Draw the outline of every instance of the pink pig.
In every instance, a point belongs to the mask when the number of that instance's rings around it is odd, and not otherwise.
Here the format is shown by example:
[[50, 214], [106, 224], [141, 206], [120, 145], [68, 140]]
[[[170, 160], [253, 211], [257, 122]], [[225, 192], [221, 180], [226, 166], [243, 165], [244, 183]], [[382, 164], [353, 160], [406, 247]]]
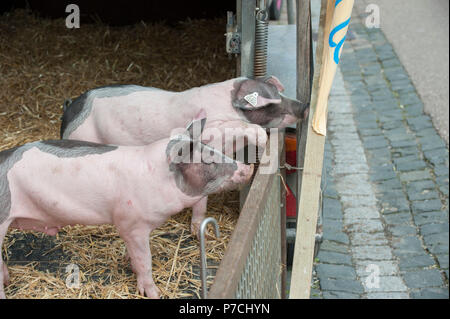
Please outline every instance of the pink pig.
[[61, 129], [61, 138], [79, 140], [118, 145], [144, 145], [169, 136], [173, 129], [184, 127], [204, 109], [208, 117], [205, 129], [205, 135], [209, 128], [225, 129], [229, 127], [253, 128], [253, 134], [249, 129], [248, 143], [265, 148], [267, 136], [263, 128], [283, 128], [307, 116], [310, 105], [286, 97], [280, 93], [285, 89], [276, 77], [271, 76], [263, 80], [259, 79], [237, 78], [223, 82], [190, 89], [183, 92], [174, 92], [153, 88], [134, 85], [118, 85], [101, 87], [87, 91], [70, 103], [65, 103]]
[[[194, 215], [198, 205], [202, 205], [202, 199], [209, 194], [236, 188], [250, 180], [254, 165], [246, 165], [226, 157], [222, 153], [203, 144], [194, 135], [193, 125], [189, 125], [188, 134], [160, 140], [145, 146], [114, 146], [74, 140], [55, 140], [35, 142], [0, 152], [0, 248], [9, 227], [40, 231], [54, 236], [62, 226], [78, 224], [91, 225], [114, 224], [125, 242], [133, 269], [137, 276], [137, 285], [139, 293], [152, 298], [159, 298], [159, 290], [152, 279], [151, 258], [149, 236], [152, 230], [160, 226], [171, 216], [188, 207], [193, 207]], [[3, 286], [9, 282], [8, 270], [2, 259], [0, 250], [0, 298], [5, 298]], [[211, 159], [194, 162], [199, 154], [210, 154]], [[196, 122], [204, 124], [204, 120]]]
[[[195, 88], [182, 92], [172, 92], [159, 89], [132, 85], [114, 85], [89, 90], [64, 107], [61, 129], [61, 138], [81, 140], [116, 145], [145, 145], [160, 139], [169, 137], [172, 131], [178, 128], [184, 128], [194, 118], [205, 112], [208, 119], [201, 140], [216, 149], [220, 149], [229, 156], [236, 150], [232, 139], [245, 137], [248, 144], [258, 146], [260, 152], [265, 148], [267, 140], [266, 128], [283, 128], [308, 115], [309, 104], [288, 98], [281, 94], [284, 88], [281, 82], [274, 76], [270, 76], [265, 79], [251, 79], [243, 77]], [[205, 197], [193, 216], [191, 230], [195, 235], [205, 214], [207, 205], [207, 197]], [[233, 135], [229, 140], [224, 137], [227, 129], [233, 129]], [[223, 136], [216, 136], [218, 131]]]

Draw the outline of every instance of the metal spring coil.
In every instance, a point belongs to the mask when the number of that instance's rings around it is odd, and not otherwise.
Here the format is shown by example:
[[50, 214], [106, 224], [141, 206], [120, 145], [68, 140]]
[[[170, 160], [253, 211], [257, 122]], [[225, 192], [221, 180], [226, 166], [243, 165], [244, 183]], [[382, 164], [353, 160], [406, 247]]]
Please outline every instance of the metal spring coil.
[[268, 28], [269, 24], [267, 11], [263, 10], [259, 10], [256, 15], [255, 38], [255, 44], [254, 67], [254, 77], [256, 78], [265, 77], [267, 74], [267, 55], [268, 33]]

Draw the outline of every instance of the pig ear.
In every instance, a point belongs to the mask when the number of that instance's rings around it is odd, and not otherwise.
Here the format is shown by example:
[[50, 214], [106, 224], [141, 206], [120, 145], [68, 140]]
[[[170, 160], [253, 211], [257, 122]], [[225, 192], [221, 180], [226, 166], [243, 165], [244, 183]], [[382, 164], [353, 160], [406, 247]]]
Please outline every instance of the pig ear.
[[279, 92], [283, 92], [285, 89], [283, 85], [277, 77], [273, 76], [268, 76], [270, 77], [266, 78], [264, 82], [267, 83], [271, 84], [275, 86]]
[[[264, 84], [256, 80], [247, 79], [237, 84], [235, 90], [231, 93], [233, 94], [232, 101], [233, 106], [241, 109], [248, 110], [252, 110], [264, 107], [270, 104], [281, 104], [281, 98], [276, 89], [272, 90], [268, 89], [264, 90], [261, 86], [265, 85]], [[264, 92], [263, 95], [259, 92]]]

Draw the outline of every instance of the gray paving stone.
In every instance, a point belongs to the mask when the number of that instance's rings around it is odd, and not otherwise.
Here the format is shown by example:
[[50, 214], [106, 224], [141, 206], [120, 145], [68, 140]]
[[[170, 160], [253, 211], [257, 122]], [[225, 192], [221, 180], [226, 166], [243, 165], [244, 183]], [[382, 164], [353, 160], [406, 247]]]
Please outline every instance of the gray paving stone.
[[320, 280], [321, 279], [330, 278], [351, 279], [355, 280], [356, 278], [356, 273], [352, 266], [347, 266], [343, 265], [323, 264], [318, 264], [316, 267], [317, 274]]
[[383, 193], [387, 192], [391, 190], [400, 190], [402, 189], [402, 185], [401, 182], [396, 178], [394, 178], [389, 180], [378, 182], [376, 184], [375, 189], [376, 193]]
[[342, 195], [341, 198], [342, 203], [345, 208], [350, 207], [356, 207], [369, 206], [371, 207], [376, 205], [377, 203], [376, 198], [372, 195]]
[[417, 201], [413, 201], [411, 206], [414, 214], [418, 214], [423, 212], [427, 212], [439, 210], [441, 209], [442, 205], [441, 201], [437, 199], [431, 199], [429, 200]]
[[[411, 140], [415, 138], [415, 136], [406, 132], [406, 129], [401, 129], [405, 131], [404, 132], [392, 133], [396, 131], [396, 129], [389, 131], [385, 131], [385, 133], [384, 134], [389, 141], [392, 146], [394, 146], [396, 145], [392, 143], [398, 142], [407, 141]], [[398, 144], [397, 147], [399, 147]]]
[[371, 245], [369, 246], [382, 245], [387, 245], [388, 243], [384, 233], [380, 232], [374, 233], [358, 233], [354, 232], [356, 233], [350, 233], [351, 242], [353, 247], [360, 246], [364, 246]]
[[420, 233], [424, 236], [438, 233], [447, 232], [448, 234], [449, 230], [449, 224], [444, 222], [440, 223], [432, 223], [424, 225], [420, 227]]
[[406, 114], [405, 118], [422, 116], [424, 111], [423, 103], [416, 103], [418, 104], [408, 105], [403, 108]]
[[449, 267], [449, 255], [447, 254], [441, 254], [436, 256], [437, 260], [438, 258], [439, 265], [441, 269], [448, 269]]
[[419, 214], [415, 216], [414, 217], [415, 224], [419, 226], [428, 224], [429, 223], [434, 223], [443, 221], [444, 222], [448, 222], [448, 217], [444, 212], [440, 211], [435, 211], [431, 212], [428, 212]]
[[419, 139], [419, 144], [420, 142], [421, 146], [422, 151], [425, 151], [437, 149], [445, 149], [446, 145], [444, 141], [437, 135], [433, 135], [435, 136], [430, 136], [424, 137]]
[[425, 169], [427, 166], [424, 161], [420, 160], [418, 161], [406, 162], [397, 164], [396, 167], [397, 170], [401, 172], [404, 172], [421, 170]]
[[[403, 125], [403, 121], [399, 119], [400, 120], [394, 120], [387, 122], [381, 123], [381, 128], [382, 126], [383, 130], [391, 130], [402, 125]], [[385, 110], [380, 110], [380, 112], [383, 112]]]
[[345, 209], [344, 212], [344, 219], [347, 221], [352, 220], [365, 219], [363, 220], [370, 219], [375, 219], [380, 217], [379, 213], [375, 207], [370, 207], [364, 206], [362, 207], [350, 207]]
[[342, 206], [339, 200], [330, 198], [324, 198], [323, 203], [323, 216], [324, 218], [335, 219], [342, 219], [343, 217], [342, 210]]
[[351, 257], [349, 254], [344, 254], [335, 252], [325, 251], [319, 251], [317, 258], [321, 264], [324, 263], [334, 264], [345, 265], [352, 266]]
[[365, 174], [350, 174], [343, 176], [339, 177], [336, 181], [336, 186], [339, 190], [339, 194], [344, 195], [369, 195], [373, 193], [372, 187], [367, 180], [368, 176]]
[[423, 180], [419, 181], [409, 182], [406, 186], [408, 192], [414, 192], [412, 193], [421, 192], [424, 190], [432, 190], [436, 188], [436, 187], [435, 183], [431, 180]]
[[426, 254], [420, 254], [422, 255], [412, 256], [402, 256], [398, 259], [400, 260], [399, 265], [399, 269], [402, 271], [427, 267], [435, 264], [434, 260], [428, 255]]
[[323, 191], [323, 196], [326, 197], [334, 199], [338, 199], [338, 194], [335, 188], [336, 187], [331, 186], [327, 184]]
[[448, 197], [449, 195], [449, 187], [447, 186], [441, 186], [440, 188], [439, 186], [439, 191], [443, 194]]
[[363, 282], [363, 286], [365, 290], [368, 294], [378, 292], [406, 292], [408, 288], [407, 287], [399, 276], [379, 276], [376, 283], [375, 278], [369, 277], [364, 278]]
[[388, 214], [383, 216], [386, 223], [386, 224], [391, 225], [411, 224], [413, 220], [412, 219], [411, 214], [408, 212], [401, 212], [393, 214]]
[[380, 210], [384, 215], [386, 214], [395, 213], [401, 211], [408, 211], [409, 209], [409, 203], [406, 198], [405, 195], [397, 196], [392, 196], [389, 194], [382, 194], [384, 195], [379, 197]]
[[384, 60], [382, 63], [383, 68], [389, 68], [396, 67], [400, 66], [400, 62], [395, 58], [392, 59]]
[[363, 142], [363, 145], [365, 149], [373, 149], [384, 148], [388, 147], [388, 144], [385, 138], [376, 136], [377, 137], [370, 137], [366, 138]]
[[335, 242], [328, 240], [323, 240], [320, 246], [320, 250], [323, 251], [338, 252], [336, 253], [349, 254], [348, 245], [343, 244]]
[[361, 298], [360, 294], [356, 294], [352, 293], [337, 291], [324, 291], [323, 294], [323, 298], [326, 299], [359, 299]]
[[403, 157], [412, 155], [416, 155], [420, 154], [420, 152], [417, 146], [409, 146], [411, 147], [406, 147], [396, 148], [392, 147], [391, 149], [391, 153], [393, 158]]
[[378, 270], [380, 276], [389, 276], [394, 275], [398, 273], [398, 268], [396, 262], [392, 260], [356, 260], [355, 262], [356, 272], [359, 277], [362, 278], [366, 277], [374, 273], [374, 266]]
[[398, 256], [399, 257], [403, 256], [405, 257], [415, 255], [420, 255], [424, 254], [424, 250], [422, 246], [422, 244], [418, 238], [414, 236], [407, 236], [405, 237], [397, 237], [392, 240], [392, 246], [394, 249], [393, 251], [394, 255]]
[[431, 199], [439, 199], [439, 194], [437, 191], [433, 190], [426, 190], [426, 189], [419, 192], [407, 191], [409, 200], [416, 201], [421, 201]]
[[403, 89], [407, 87], [412, 86], [412, 84], [410, 80], [408, 79], [401, 79], [403, 80], [391, 81], [391, 89], [395, 91], [398, 90]]
[[387, 165], [383, 167], [371, 167], [370, 170], [370, 181], [381, 181], [391, 179], [396, 177], [396, 174], [394, 170], [392, 165]]
[[426, 289], [421, 289], [415, 290], [410, 293], [411, 297], [415, 299], [448, 299], [449, 297], [449, 292], [448, 288], [424, 288]]
[[391, 144], [392, 147], [395, 148], [401, 148], [405, 147], [416, 146], [417, 142], [415, 140], [411, 139], [407, 139], [403, 140], [397, 141], [392, 141]]
[[348, 236], [344, 233], [340, 231], [336, 231], [328, 230], [327, 231], [323, 233], [323, 239], [326, 240], [333, 241], [339, 243], [345, 244], [349, 244], [349, 240]]
[[432, 234], [424, 236], [423, 235], [424, 243], [428, 246], [430, 246], [438, 244], [446, 244], [448, 247], [449, 241], [449, 232], [441, 232], [443, 233]]
[[356, 294], [362, 294], [364, 291], [362, 286], [360, 282], [356, 280], [340, 279], [324, 279], [319, 282], [323, 291], [339, 291], [348, 292]]
[[393, 158], [393, 162], [396, 166], [400, 164], [404, 164], [406, 163], [420, 161], [422, 160], [418, 154], [412, 154], [414, 155], [410, 155], [403, 157], [401, 157]]
[[[369, 167], [374, 167], [387, 165], [391, 164], [391, 159], [390, 155], [386, 156], [382, 155], [384, 156], [367, 156], [367, 162], [369, 165]], [[381, 149], [380, 149], [378, 150], [383, 150]]]
[[395, 225], [393, 226], [389, 226], [388, 229], [391, 234], [396, 237], [398, 237], [416, 235], [417, 233], [416, 227], [409, 225]]
[[355, 259], [370, 260], [389, 260], [393, 259], [391, 249], [389, 246], [354, 246], [356, 247], [351, 247], [351, 251], [353, 252], [353, 256]]
[[387, 120], [392, 119], [399, 119], [403, 118], [403, 110], [399, 107], [397, 106], [389, 110], [387, 110], [378, 115], [380, 121], [384, 121], [382, 119], [386, 118]]
[[434, 269], [430, 269], [428, 270], [412, 271], [404, 273], [404, 278], [406, 285], [410, 288], [419, 288], [434, 287], [438, 287], [443, 285], [443, 281], [441, 275], [439, 271]]
[[348, 164], [341, 163], [340, 165], [336, 164], [334, 168], [334, 172], [336, 175], [345, 174], [359, 174], [368, 172], [369, 168], [368, 168], [367, 164], [352, 164], [346, 163]]
[[448, 166], [449, 158], [448, 150], [440, 148], [441, 149], [437, 149], [427, 150], [423, 151], [424, 157], [430, 162], [435, 165], [440, 164], [446, 163]]
[[[438, 243], [440, 242], [433, 244], [424, 243], [426, 244], [428, 249], [432, 254], [437, 255], [444, 254], [448, 254], [448, 243]], [[448, 234], [447, 235], [448, 237]]]
[[367, 294], [367, 298], [370, 299], [409, 299], [409, 297], [408, 293], [404, 292], [372, 292]]
[[403, 182], [409, 182], [423, 180], [430, 179], [431, 177], [430, 173], [426, 170], [418, 170], [420, 171], [402, 172], [400, 174], [400, 180]]
[[361, 136], [365, 137], [372, 136], [382, 136], [383, 134], [382, 130], [378, 127], [376, 128], [360, 129], [358, 130]]
[[424, 129], [432, 127], [432, 124], [428, 116], [427, 115], [423, 115], [421, 116], [416, 117], [412, 118], [407, 118], [407, 122], [409, 126], [413, 131], [417, 132]]
[[439, 176], [437, 177], [436, 178], [436, 184], [440, 187], [449, 187], [449, 177], [447, 176]]
[[310, 299], [322, 299], [321, 292], [321, 291], [317, 289], [313, 289], [312, 287], [310, 294]]
[[[435, 128], [433, 127], [429, 127], [422, 130], [415, 132], [415, 135], [419, 137], [419, 138], [424, 137], [428, 137], [435, 136], [437, 133]], [[425, 116], [424, 114], [423, 116]]]
[[358, 128], [369, 129], [369, 128], [373, 129], [378, 128], [378, 125], [376, 121], [366, 121], [362, 122], [362, 121], [358, 123]]
[[366, 112], [368, 113], [358, 114], [354, 116], [355, 121], [360, 122], [375, 122], [377, 121], [377, 117], [375, 113], [370, 112]]
[[383, 226], [380, 220], [376, 219], [360, 220], [348, 220], [344, 219], [345, 230], [349, 233], [353, 232], [364, 233], [371, 233], [380, 232], [384, 230]]
[[342, 231], [343, 225], [343, 223], [341, 219], [334, 219], [324, 218], [322, 224], [323, 228], [327, 229], [332, 229]]
[[406, 105], [410, 105], [420, 103], [421, 101], [420, 99], [415, 92], [408, 92], [410, 93], [406, 93], [399, 95], [399, 103], [406, 106]]
[[449, 167], [447, 165], [443, 164], [439, 164], [435, 166], [434, 166], [433, 170], [436, 175], [439, 176], [447, 176], [448, 178], [449, 172]]

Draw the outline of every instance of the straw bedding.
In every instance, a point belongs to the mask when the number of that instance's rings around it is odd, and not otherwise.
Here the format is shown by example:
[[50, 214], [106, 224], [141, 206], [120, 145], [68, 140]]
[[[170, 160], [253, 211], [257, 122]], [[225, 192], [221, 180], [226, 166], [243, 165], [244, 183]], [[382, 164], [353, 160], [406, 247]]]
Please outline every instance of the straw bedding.
[[[234, 77], [234, 63], [224, 52], [224, 19], [204, 20], [187, 20], [171, 27], [161, 23], [140, 23], [132, 26], [112, 27], [100, 24], [82, 24], [80, 29], [66, 29], [64, 19], [50, 20], [40, 18], [24, 10], [17, 10], [0, 16], [0, 151], [38, 139], [58, 139], [62, 103], [65, 98], [73, 98], [90, 88], [117, 83], [149, 86], [178, 91]], [[125, 256], [125, 245], [113, 226], [67, 226], [55, 238], [39, 233], [10, 230], [3, 246], [3, 255], [8, 261], [11, 283], [5, 291], [8, 298], [141, 298], [136, 291], [136, 279]], [[198, 298], [200, 293], [199, 267], [200, 263], [198, 241], [190, 233], [190, 209], [177, 215], [152, 233], [150, 239], [153, 262], [153, 276], [163, 298]], [[215, 239], [211, 230], [207, 245], [210, 283], [223, 255], [239, 213], [238, 191], [210, 196], [207, 215], [217, 218], [222, 237]], [[68, 288], [66, 266], [73, 263], [80, 267], [80, 288]]]

